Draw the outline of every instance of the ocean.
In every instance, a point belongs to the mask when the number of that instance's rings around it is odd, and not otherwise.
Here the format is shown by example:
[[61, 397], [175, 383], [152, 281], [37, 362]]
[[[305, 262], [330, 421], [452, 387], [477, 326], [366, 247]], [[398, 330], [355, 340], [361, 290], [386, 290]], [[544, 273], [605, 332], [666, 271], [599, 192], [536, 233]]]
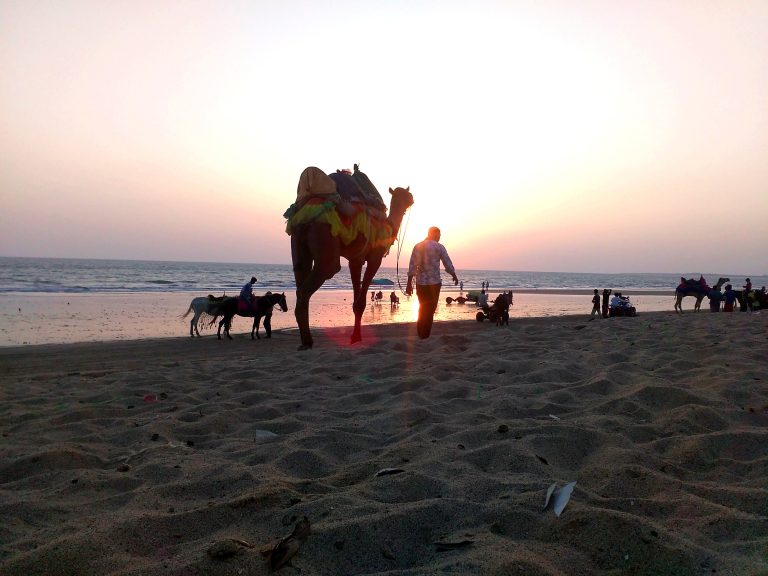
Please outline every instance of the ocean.
[[[133, 293], [178, 292], [208, 294], [236, 294], [253, 274], [258, 278], [255, 291], [291, 292], [296, 290], [291, 265], [159, 261], [0, 257], [0, 293], [14, 292], [29, 293]], [[479, 289], [482, 282], [488, 282], [492, 293], [497, 290], [579, 290], [611, 288], [615, 291], [673, 291], [681, 276], [698, 278], [701, 273], [688, 271], [677, 274], [651, 273], [634, 273], [612, 274], [476, 270], [458, 270], [459, 278], [463, 281], [465, 290]], [[324, 284], [322, 290], [351, 290], [351, 279], [343, 261], [341, 272]], [[376, 277], [390, 280], [404, 289], [407, 275], [407, 269], [381, 268]], [[745, 282], [743, 275], [719, 273], [704, 273], [704, 277], [712, 284], [720, 277], [730, 277], [735, 288], [740, 288]], [[752, 284], [758, 288], [768, 283], [768, 276], [752, 275]], [[447, 275], [444, 280], [446, 289], [451, 282]]]
[[[242, 285], [254, 274], [258, 279], [254, 293], [285, 292], [290, 312], [273, 314], [272, 325], [275, 330], [294, 331], [295, 283], [290, 265], [37, 258], [3, 258], [0, 265], [0, 346], [9, 346], [174, 337], [189, 337], [190, 316], [184, 317], [192, 297], [208, 295], [237, 295]], [[491, 298], [502, 291], [513, 290], [512, 318], [572, 315], [587, 317], [591, 308], [591, 289], [610, 288], [630, 295], [639, 313], [663, 311], [673, 313], [673, 292], [681, 275], [643, 273], [607, 274], [458, 270], [465, 291], [479, 289], [482, 282], [489, 282]], [[353, 324], [351, 282], [346, 267], [311, 298], [310, 319], [313, 330]], [[398, 281], [404, 289], [407, 274], [403, 269], [381, 268], [376, 278], [391, 280], [395, 285], [376, 288], [385, 292], [384, 304], [369, 303], [363, 318], [363, 325], [415, 321], [418, 310], [417, 299], [400, 294], [400, 306], [389, 306], [389, 292], [399, 290]], [[459, 289], [445, 275], [444, 296], [435, 314], [435, 321], [474, 321], [477, 311], [474, 304], [460, 305], [447, 303], [447, 297], [458, 296]], [[233, 333], [249, 339], [250, 319], [237, 319]], [[202, 327], [205, 337], [216, 339], [216, 327]], [[759, 287], [768, 283], [766, 276], [752, 276], [753, 284]], [[739, 289], [746, 278], [730, 275], [734, 285]], [[704, 274], [711, 283], [724, 274]], [[685, 310], [693, 308], [693, 298], [684, 303]], [[699, 277], [699, 273], [685, 273], [686, 277]]]

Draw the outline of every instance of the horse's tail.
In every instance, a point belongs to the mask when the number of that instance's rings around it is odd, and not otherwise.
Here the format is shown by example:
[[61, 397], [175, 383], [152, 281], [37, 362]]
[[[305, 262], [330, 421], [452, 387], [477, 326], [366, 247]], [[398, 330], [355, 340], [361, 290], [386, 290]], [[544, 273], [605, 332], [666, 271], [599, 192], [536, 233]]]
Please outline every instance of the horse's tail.
[[181, 318], [186, 318], [189, 314], [193, 312], [193, 306], [191, 302], [186, 313], [181, 316]]

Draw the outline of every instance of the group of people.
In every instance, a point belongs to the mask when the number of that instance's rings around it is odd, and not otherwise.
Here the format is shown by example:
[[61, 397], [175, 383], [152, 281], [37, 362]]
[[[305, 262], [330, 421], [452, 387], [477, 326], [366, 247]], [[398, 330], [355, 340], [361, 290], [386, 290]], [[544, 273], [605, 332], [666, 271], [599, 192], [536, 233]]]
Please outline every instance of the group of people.
[[619, 292], [615, 292], [611, 298], [612, 289], [603, 289], [602, 294], [602, 298], [598, 289], [594, 289], [592, 301], [593, 305], [590, 317], [590, 321], [596, 318], [607, 318], [612, 315], [629, 315], [634, 312], [634, 307], [628, 297]]
[[[375, 304], [380, 304], [383, 299], [383, 292], [381, 291], [375, 292], [371, 290], [371, 302]], [[395, 307], [399, 305], [400, 300], [395, 291], [391, 291], [389, 296], [390, 302], [391, 307]]]
[[[710, 312], [716, 312], [733, 312], [736, 305], [739, 300], [739, 296], [731, 284], [727, 284], [724, 291], [721, 291], [718, 286], [711, 287], [707, 294], [710, 304]], [[752, 311], [759, 310], [766, 299], [766, 287], [764, 286], [759, 290], [753, 290], [751, 278], [746, 278], [742, 293], [748, 310]]]

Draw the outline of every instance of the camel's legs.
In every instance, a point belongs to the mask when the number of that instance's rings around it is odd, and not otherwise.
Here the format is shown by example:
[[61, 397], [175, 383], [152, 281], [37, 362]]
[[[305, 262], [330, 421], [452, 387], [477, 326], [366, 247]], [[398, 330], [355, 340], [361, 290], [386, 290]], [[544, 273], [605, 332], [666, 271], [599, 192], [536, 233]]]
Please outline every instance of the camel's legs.
[[[355, 296], [353, 307], [355, 318], [355, 323], [351, 339], [351, 343], [355, 343], [362, 340], [361, 331], [361, 323], [362, 317], [367, 305], [367, 292], [373, 278], [381, 265], [382, 255], [376, 255], [367, 261], [366, 268], [361, 284]], [[359, 278], [361, 266], [358, 266], [357, 274]], [[352, 271], [352, 266], [350, 263], [350, 271]]]
[[298, 350], [312, 348], [313, 342], [309, 326], [309, 303], [312, 295], [321, 287], [325, 280], [333, 277], [340, 269], [340, 245], [338, 240], [332, 237], [329, 225], [314, 225], [306, 231], [292, 236], [291, 241], [293, 268], [297, 288], [296, 293], [297, 299], [294, 311], [302, 343]]

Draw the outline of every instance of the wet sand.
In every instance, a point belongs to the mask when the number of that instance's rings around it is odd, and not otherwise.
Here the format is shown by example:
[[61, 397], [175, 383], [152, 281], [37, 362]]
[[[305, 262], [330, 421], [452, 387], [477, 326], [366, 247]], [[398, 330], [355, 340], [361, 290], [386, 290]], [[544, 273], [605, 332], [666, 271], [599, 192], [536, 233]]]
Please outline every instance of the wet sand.
[[[189, 334], [191, 316], [182, 318], [193, 298], [202, 294], [172, 293], [77, 294], [37, 294], [8, 293], [0, 295], [0, 346], [46, 344], [176, 337]], [[587, 317], [591, 309], [591, 291], [544, 291], [516, 291], [511, 314], [513, 320], [517, 318], [571, 315]], [[312, 326], [329, 327], [351, 326], [353, 322], [351, 291], [323, 290], [313, 296], [310, 308]], [[389, 303], [389, 291], [383, 291], [384, 299], [381, 304], [368, 304], [363, 320], [364, 324], [415, 322], [418, 305], [415, 296], [409, 299], [400, 293], [400, 305], [394, 309]], [[438, 322], [454, 320], [472, 320], [478, 310], [473, 303], [446, 305], [445, 297], [458, 297], [459, 291], [444, 290], [435, 318]], [[674, 309], [672, 292], [645, 292], [631, 297], [640, 313]], [[293, 309], [295, 294], [286, 292], [289, 313], [275, 312], [272, 319], [273, 329], [295, 329]], [[233, 334], [251, 333], [252, 320], [236, 317], [233, 323]], [[206, 336], [215, 335], [216, 329], [201, 325], [201, 333]], [[692, 308], [693, 302], [690, 298], [687, 307]], [[498, 294], [491, 290], [491, 297]]]

